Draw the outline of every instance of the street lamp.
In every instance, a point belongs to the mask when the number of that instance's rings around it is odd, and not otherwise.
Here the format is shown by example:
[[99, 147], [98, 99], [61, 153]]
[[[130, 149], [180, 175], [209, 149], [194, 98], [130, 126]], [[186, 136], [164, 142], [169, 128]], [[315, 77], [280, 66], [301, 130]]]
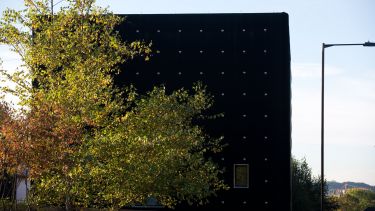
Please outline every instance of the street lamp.
[[324, 76], [325, 52], [325, 48], [327, 48], [335, 46], [358, 46], [371, 47], [375, 47], [375, 43], [371, 42], [367, 41], [369, 42], [362, 43], [342, 44], [327, 44], [323, 43], [322, 46], [322, 75], [321, 102], [321, 211], [325, 210], [324, 209]]

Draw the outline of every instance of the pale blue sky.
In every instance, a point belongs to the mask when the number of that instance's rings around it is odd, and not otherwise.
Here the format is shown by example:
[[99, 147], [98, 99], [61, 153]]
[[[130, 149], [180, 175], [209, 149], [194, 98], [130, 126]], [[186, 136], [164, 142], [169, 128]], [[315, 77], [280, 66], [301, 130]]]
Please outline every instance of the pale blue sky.
[[[369, 40], [375, 42], [375, 1], [369, 0], [316, 0], [312, 1], [302, 0], [177, 0], [99, 0], [98, 4], [105, 6], [109, 5], [112, 11], [123, 14], [172, 13], [246, 13], [285, 12], [289, 13], [292, 60], [292, 105], [293, 109], [292, 124], [293, 154], [298, 158], [305, 157], [316, 175], [320, 173], [320, 87], [321, 43], [361, 43]], [[326, 49], [326, 164], [325, 170], [328, 180], [365, 182], [375, 186], [375, 48], [354, 47], [335, 47]], [[0, 57], [4, 59], [4, 66], [10, 68], [15, 66], [16, 60], [4, 47], [0, 47]], [[0, 11], [7, 7], [19, 8], [23, 5], [23, 0], [0, 0]]]

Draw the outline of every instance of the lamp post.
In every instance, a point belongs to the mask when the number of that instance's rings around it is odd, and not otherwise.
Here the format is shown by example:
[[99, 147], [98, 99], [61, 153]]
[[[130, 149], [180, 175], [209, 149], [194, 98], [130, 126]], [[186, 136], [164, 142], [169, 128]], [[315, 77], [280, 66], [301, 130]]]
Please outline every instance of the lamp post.
[[324, 209], [324, 78], [325, 70], [324, 72], [325, 58], [325, 48], [327, 48], [335, 46], [358, 46], [371, 47], [375, 47], [375, 43], [371, 42], [364, 42], [366, 43], [361, 43], [341, 44], [327, 44], [323, 43], [322, 46], [322, 73], [321, 96], [321, 211], [325, 210]]

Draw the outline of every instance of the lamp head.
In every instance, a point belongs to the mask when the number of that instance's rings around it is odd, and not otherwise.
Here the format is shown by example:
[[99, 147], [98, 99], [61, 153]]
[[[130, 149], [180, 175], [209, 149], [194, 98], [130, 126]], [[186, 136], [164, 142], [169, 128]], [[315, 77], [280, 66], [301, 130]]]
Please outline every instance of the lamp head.
[[363, 44], [363, 46], [368, 47], [375, 47], [375, 43], [373, 42], [368, 42], [370, 41], [366, 42]]

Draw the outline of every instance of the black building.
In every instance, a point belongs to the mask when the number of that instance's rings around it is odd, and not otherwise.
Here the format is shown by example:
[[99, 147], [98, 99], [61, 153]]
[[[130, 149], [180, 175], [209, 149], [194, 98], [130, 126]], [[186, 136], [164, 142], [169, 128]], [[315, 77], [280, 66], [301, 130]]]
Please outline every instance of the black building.
[[224, 176], [226, 182], [231, 188], [215, 197], [204, 209], [211, 208], [223, 210], [290, 210], [291, 190], [290, 174], [291, 145], [291, 84], [288, 15], [284, 13], [272, 13], [268, 14], [166, 14], [144, 15], [127, 15], [126, 21], [119, 28], [121, 34], [126, 41], [137, 40], [153, 41], [153, 56], [148, 63], [141, 58], [125, 63], [123, 73], [117, 77], [118, 83], [133, 84], [142, 92], [149, 90], [155, 85], [164, 84], [170, 91], [181, 87], [190, 88], [195, 81], [202, 81], [215, 97], [214, 113], [224, 112], [225, 117], [207, 124], [206, 128], [213, 137], [223, 135], [228, 146], [217, 158], [217, 162], [226, 169]]

